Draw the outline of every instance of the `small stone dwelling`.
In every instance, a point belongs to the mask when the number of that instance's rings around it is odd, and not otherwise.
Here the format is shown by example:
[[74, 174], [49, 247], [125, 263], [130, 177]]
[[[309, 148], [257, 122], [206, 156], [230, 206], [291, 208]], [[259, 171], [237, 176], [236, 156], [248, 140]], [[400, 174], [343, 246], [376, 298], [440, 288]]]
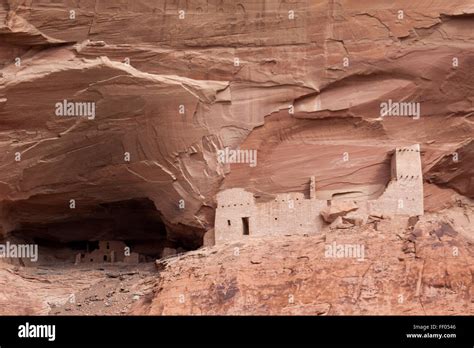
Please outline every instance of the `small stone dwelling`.
[[320, 232], [323, 227], [328, 225], [336, 215], [330, 211], [342, 206], [346, 213], [345, 218], [362, 221], [366, 221], [369, 215], [379, 216], [388, 215], [395, 215], [418, 216], [424, 214], [423, 197], [423, 183], [420, 152], [420, 148], [418, 144], [412, 146], [397, 148], [394, 153], [391, 160], [391, 179], [382, 195], [374, 200], [356, 200], [352, 199], [326, 200], [316, 199], [316, 184], [314, 176], [310, 180], [309, 200], [301, 193], [278, 194], [272, 202], [256, 202], [254, 195], [250, 192], [240, 188], [227, 189], [217, 194], [217, 205], [215, 223], [215, 244], [237, 240], [251, 236], [261, 236], [291, 234], [310, 234]]
[[76, 264], [83, 263], [113, 263], [118, 262], [135, 263], [133, 264], [139, 263], [139, 253], [130, 252], [130, 255], [126, 255], [125, 251], [127, 247], [125, 243], [120, 241], [99, 241], [99, 248], [94, 250], [90, 252], [80, 253], [76, 255]]

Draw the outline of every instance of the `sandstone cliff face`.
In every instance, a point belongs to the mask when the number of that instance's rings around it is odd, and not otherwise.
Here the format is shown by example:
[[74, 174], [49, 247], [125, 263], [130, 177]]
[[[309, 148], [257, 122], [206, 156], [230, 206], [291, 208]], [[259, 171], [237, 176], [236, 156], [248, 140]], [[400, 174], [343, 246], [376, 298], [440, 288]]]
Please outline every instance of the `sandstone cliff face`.
[[127, 315], [233, 315], [242, 314], [265, 315], [351, 315], [356, 314], [389, 315], [474, 315], [473, 253], [472, 208], [465, 206], [446, 209], [439, 213], [429, 214], [418, 220], [402, 218], [376, 219], [361, 227], [330, 228], [315, 236], [287, 235], [280, 238], [255, 238], [201, 249], [159, 260], [154, 268], [147, 264], [126, 267], [105, 265], [97, 269], [88, 266], [56, 265], [52, 267], [14, 267], [0, 263], [0, 314]]
[[[473, 212], [458, 208], [436, 215], [428, 215], [416, 222], [403, 219], [382, 220], [362, 227], [329, 230], [319, 236], [288, 236], [280, 238], [255, 239], [191, 252], [180, 257], [157, 261], [160, 276], [151, 295], [134, 306], [132, 313], [142, 313], [160, 315], [214, 315], [218, 314], [237, 315], [249, 314], [258, 315], [426, 315], [474, 315], [473, 253], [472, 249], [473, 237], [470, 218], [458, 216]], [[357, 246], [348, 256], [339, 246], [344, 248]], [[451, 223], [454, 216], [459, 223]]]
[[[291, 191], [306, 192], [309, 176], [314, 175], [323, 197], [353, 192], [363, 199], [378, 196], [389, 179], [388, 152], [397, 146], [421, 143], [424, 172], [437, 187], [427, 187], [427, 206], [435, 210], [451, 202], [451, 189], [473, 198], [472, 174], [473, 90], [474, 64], [472, 26], [474, 7], [470, 1], [357, 1], [165, 1], [87, 1], [69, 2], [1, 0], [0, 5], [0, 78], [1, 159], [0, 188], [3, 233], [40, 226], [56, 226], [49, 229], [54, 236], [69, 239], [59, 223], [71, 228], [77, 221], [90, 221], [92, 236], [118, 223], [103, 215], [100, 207], [112, 202], [151, 201], [171, 236], [197, 247], [204, 232], [213, 226], [214, 195], [221, 188], [242, 187], [263, 195]], [[227, 146], [258, 150], [258, 166], [220, 164], [216, 159], [216, 151]], [[380, 100], [409, 100], [421, 103], [421, 117], [380, 117]], [[94, 102], [97, 110], [94, 119], [55, 116], [55, 104], [64, 100]], [[458, 150], [460, 160], [453, 164], [449, 156]], [[76, 210], [69, 209], [69, 200], [76, 199]], [[178, 208], [182, 199], [186, 208]]]
[[[315, 176], [319, 200], [346, 196], [373, 200], [382, 193], [390, 177], [390, 154], [397, 147], [420, 143], [424, 176], [425, 210], [434, 214], [412, 226], [387, 219], [353, 229], [329, 230], [318, 236], [239, 243], [177, 256], [160, 265], [160, 274], [147, 298], [118, 313], [183, 314], [362, 314], [472, 314], [472, 228], [474, 103], [474, 6], [470, 0], [393, 1], [305, 0], [120, 0], [38, 1], [0, 0], [0, 239], [9, 234], [19, 238], [67, 243], [83, 240], [132, 239], [146, 245], [150, 239], [167, 246], [195, 249], [203, 244], [203, 234], [214, 226], [215, 194], [222, 189], [241, 187], [265, 199], [281, 192], [308, 192], [309, 177]], [[82, 282], [78, 272], [64, 278], [60, 273], [57, 284], [1, 265], [0, 285], [9, 291], [0, 294], [2, 313], [15, 314], [50, 313], [51, 303], [68, 301], [70, 294], [97, 284], [103, 275]], [[324, 258], [324, 247], [332, 242], [366, 245], [367, 261]], [[387, 100], [420, 103], [420, 117], [381, 116], [381, 103]], [[257, 150], [257, 165], [219, 163], [218, 150], [223, 148]], [[89, 117], [58, 117], [56, 104], [64, 101], [92, 103], [96, 109]]]

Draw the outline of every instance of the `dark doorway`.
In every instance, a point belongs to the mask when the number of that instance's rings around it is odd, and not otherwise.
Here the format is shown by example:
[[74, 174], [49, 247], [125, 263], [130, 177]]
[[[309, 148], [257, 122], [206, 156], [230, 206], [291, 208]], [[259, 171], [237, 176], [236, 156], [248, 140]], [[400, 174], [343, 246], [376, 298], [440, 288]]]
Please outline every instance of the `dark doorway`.
[[243, 235], [249, 235], [249, 219], [248, 217], [244, 217], [242, 218], [243, 230]]

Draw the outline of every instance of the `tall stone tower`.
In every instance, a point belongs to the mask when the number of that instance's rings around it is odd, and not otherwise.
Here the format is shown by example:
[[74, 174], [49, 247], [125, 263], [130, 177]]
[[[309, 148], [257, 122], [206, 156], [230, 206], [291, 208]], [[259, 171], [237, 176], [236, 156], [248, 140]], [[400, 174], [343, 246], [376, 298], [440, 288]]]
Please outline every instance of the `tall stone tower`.
[[420, 150], [419, 144], [413, 145], [413, 146], [397, 148], [392, 158], [392, 178], [399, 180], [404, 179], [408, 179], [413, 180], [417, 179], [422, 180], [421, 175], [422, 171], [421, 167]]
[[315, 176], [311, 176], [310, 181], [310, 199], [316, 199], [316, 185]]
[[391, 214], [415, 216], [418, 215], [423, 215], [424, 211], [423, 196], [423, 181], [419, 143], [411, 146], [396, 148], [394, 155], [392, 156], [391, 167], [391, 180], [385, 191], [379, 199], [371, 205], [371, 211], [376, 212]]

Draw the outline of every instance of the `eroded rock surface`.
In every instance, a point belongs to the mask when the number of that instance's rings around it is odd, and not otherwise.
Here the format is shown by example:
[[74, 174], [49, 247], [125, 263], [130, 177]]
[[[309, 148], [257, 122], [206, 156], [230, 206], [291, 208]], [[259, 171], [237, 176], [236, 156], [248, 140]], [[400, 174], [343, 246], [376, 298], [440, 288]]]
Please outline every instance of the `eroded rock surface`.
[[280, 239], [269, 238], [248, 240], [191, 252], [187, 254], [156, 262], [161, 275], [156, 281], [153, 300], [143, 301], [133, 307], [132, 312], [163, 315], [178, 314], [285, 315], [289, 314], [310, 315], [474, 315], [474, 287], [472, 275], [474, 271], [474, 255], [473, 251], [474, 233], [470, 219], [458, 217], [459, 225], [451, 221], [454, 216], [466, 212], [461, 207], [436, 215], [428, 215], [414, 223], [402, 218], [382, 220], [386, 223], [375, 230], [373, 224], [342, 230], [330, 230], [319, 236], [287, 236]]
[[[397, 146], [421, 143], [425, 170], [434, 162], [433, 182], [472, 197], [469, 156], [461, 156], [454, 176], [450, 164], [438, 163], [473, 137], [473, 45], [472, 26], [474, 7], [470, 1], [392, 2], [350, 1], [196, 1], [189, 3], [144, 0], [139, 2], [81, 1], [75, 5], [63, 2], [0, 1], [0, 80], [1, 156], [0, 191], [3, 233], [35, 226], [83, 221], [96, 215], [106, 225], [118, 223], [99, 216], [98, 205], [140, 199], [150, 199], [172, 238], [184, 239], [190, 248], [200, 244], [204, 232], [213, 226], [214, 194], [221, 188], [242, 187], [263, 195], [306, 190], [308, 176], [315, 175], [318, 188], [329, 196], [349, 193], [364, 198], [379, 196], [389, 178], [388, 152]], [[421, 117], [417, 121], [407, 117], [380, 117], [379, 101], [389, 99], [421, 102]], [[258, 150], [258, 166], [218, 164], [216, 151], [227, 146]], [[55, 104], [64, 100], [96, 102], [95, 119], [56, 117]], [[451, 200], [437, 191], [428, 197], [441, 205]], [[78, 202], [74, 212], [67, 205], [72, 198]], [[178, 208], [181, 200], [185, 201], [185, 209]], [[345, 153], [349, 155], [349, 161], [342, 160]]]
[[[474, 6], [471, 0], [393, 1], [242, 0], [234, 1], [97, 0], [57, 1], [0, 0], [0, 241], [6, 236], [29, 240], [69, 243], [81, 240], [134, 240], [137, 245], [186, 250], [212, 244], [216, 192], [239, 186], [266, 199], [285, 192], [306, 193], [309, 177], [314, 176], [320, 199], [351, 197], [362, 200], [377, 198], [383, 192], [390, 177], [390, 152], [396, 147], [421, 144], [425, 211], [438, 215], [408, 225], [385, 217], [374, 218], [367, 225], [353, 214], [340, 219], [333, 228], [318, 236], [255, 240], [173, 256], [156, 277], [155, 291], [144, 301], [134, 299], [127, 306], [107, 308], [94, 305], [88, 313], [221, 314], [472, 314], [472, 231], [474, 100]], [[71, 291], [86, 301], [105, 276], [92, 270], [91, 281], [80, 278], [82, 273], [34, 275], [37, 270], [14, 269], [10, 266], [0, 266], [0, 307], [4, 314], [42, 314], [55, 312], [47, 302], [61, 302], [61, 313]], [[324, 243], [365, 244], [366, 261], [324, 258]], [[420, 118], [381, 116], [381, 102], [390, 100], [420, 103]], [[225, 147], [257, 150], [257, 165], [218, 163], [217, 152]], [[65, 101], [94, 103], [96, 112], [88, 117], [57, 116], [56, 105]]]

